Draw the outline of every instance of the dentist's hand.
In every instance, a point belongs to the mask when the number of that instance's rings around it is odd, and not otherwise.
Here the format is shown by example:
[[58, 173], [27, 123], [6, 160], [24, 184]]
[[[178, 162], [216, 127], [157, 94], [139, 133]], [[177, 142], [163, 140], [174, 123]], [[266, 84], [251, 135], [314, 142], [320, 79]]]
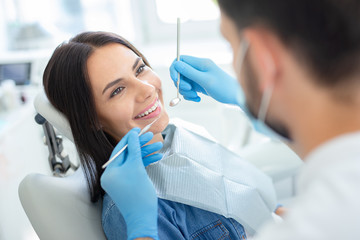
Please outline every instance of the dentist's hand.
[[121, 140], [114, 149], [111, 155], [115, 154], [128, 143], [128, 148], [111, 163], [107, 167], [101, 177], [101, 186], [110, 196], [122, 214], [127, 225], [127, 231], [128, 239], [132, 239], [144, 237], [150, 237], [154, 239], [158, 239], [157, 227], [158, 201], [154, 187], [147, 174], [145, 169], [144, 164], [153, 162], [161, 156], [156, 154], [146, 157], [148, 158], [154, 155], [159, 157], [152, 157], [147, 163], [143, 163], [142, 155], [147, 155], [160, 149], [162, 144], [153, 144], [140, 148], [140, 144], [148, 142], [152, 137], [150, 133], [143, 134], [139, 139], [138, 135], [141, 130], [138, 128], [134, 128], [125, 136]]
[[223, 103], [239, 105], [240, 98], [243, 98], [243, 93], [241, 88], [236, 79], [232, 77], [216, 65], [212, 60], [203, 58], [198, 58], [191, 56], [182, 55], [179, 62], [175, 60], [170, 67], [170, 75], [176, 87], [177, 83], [178, 71], [181, 75], [180, 80], [180, 93], [188, 100], [198, 102], [202, 99], [198, 95], [198, 93], [202, 93], [212, 97], [216, 100]]

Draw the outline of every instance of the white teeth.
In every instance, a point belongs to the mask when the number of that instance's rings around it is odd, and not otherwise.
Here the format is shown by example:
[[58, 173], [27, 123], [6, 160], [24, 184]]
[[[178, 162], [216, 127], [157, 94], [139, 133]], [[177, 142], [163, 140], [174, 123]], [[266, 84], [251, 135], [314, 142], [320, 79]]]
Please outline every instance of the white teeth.
[[157, 101], [152, 107], [143, 113], [137, 116], [137, 118], [140, 118], [146, 116], [152, 112], [156, 109], [157, 109], [157, 108], [159, 104]]

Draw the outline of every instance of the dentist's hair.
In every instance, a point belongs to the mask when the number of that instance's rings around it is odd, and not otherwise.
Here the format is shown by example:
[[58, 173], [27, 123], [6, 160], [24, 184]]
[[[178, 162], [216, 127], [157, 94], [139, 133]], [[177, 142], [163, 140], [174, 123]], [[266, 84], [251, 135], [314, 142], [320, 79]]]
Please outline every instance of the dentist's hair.
[[103, 172], [102, 166], [109, 158], [114, 147], [117, 143], [110, 135], [102, 130], [95, 108], [94, 98], [91, 89], [87, 66], [87, 60], [96, 49], [111, 43], [118, 43], [130, 49], [137, 55], [142, 58], [145, 64], [150, 67], [145, 57], [131, 44], [125, 39], [113, 33], [103, 32], [85, 32], [79, 34], [56, 48], [45, 69], [43, 76], [43, 83], [46, 94], [49, 100], [54, 107], [66, 116], [69, 122], [82, 167], [86, 177], [92, 201], [95, 202], [105, 193], [100, 184], [100, 177]]
[[318, 83], [324, 86], [332, 87], [341, 84], [348, 84], [344, 81], [360, 74], [360, 0], [271, 0], [218, 0], [222, 12], [232, 20], [235, 24], [240, 33], [242, 29], [254, 26], [262, 26], [274, 32], [279, 38], [295, 55], [300, 61], [315, 77]]

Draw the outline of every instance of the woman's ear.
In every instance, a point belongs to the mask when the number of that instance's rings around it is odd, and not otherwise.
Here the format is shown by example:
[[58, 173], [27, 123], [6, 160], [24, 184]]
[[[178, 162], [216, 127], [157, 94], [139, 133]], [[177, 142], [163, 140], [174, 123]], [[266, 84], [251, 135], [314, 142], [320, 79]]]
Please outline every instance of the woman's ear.
[[262, 91], [271, 85], [276, 83], [278, 74], [280, 70], [280, 67], [278, 59], [278, 52], [277, 45], [273, 38], [273, 34], [272, 34], [267, 30], [263, 28], [252, 28], [244, 31], [244, 37], [250, 42], [251, 46], [249, 50], [250, 59], [251, 63], [254, 68], [259, 79], [259, 86]]

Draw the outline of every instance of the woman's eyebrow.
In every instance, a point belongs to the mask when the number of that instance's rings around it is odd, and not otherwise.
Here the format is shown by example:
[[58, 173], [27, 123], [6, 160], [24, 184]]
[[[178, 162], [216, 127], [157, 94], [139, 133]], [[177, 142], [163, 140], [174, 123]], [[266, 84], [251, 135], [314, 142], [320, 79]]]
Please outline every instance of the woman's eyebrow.
[[107, 89], [110, 88], [118, 83], [122, 80], [124, 79], [120, 78], [118, 79], [117, 79], [107, 84], [103, 90], [102, 94], [104, 94]]
[[[107, 89], [115, 85], [121, 81], [123, 79], [121, 78], [119, 79], [117, 79], [107, 84], [103, 90], [102, 94], [104, 94]], [[134, 71], [139, 62], [142, 58], [141, 57], [137, 57], [133, 66], [132, 67], [132, 68]]]

